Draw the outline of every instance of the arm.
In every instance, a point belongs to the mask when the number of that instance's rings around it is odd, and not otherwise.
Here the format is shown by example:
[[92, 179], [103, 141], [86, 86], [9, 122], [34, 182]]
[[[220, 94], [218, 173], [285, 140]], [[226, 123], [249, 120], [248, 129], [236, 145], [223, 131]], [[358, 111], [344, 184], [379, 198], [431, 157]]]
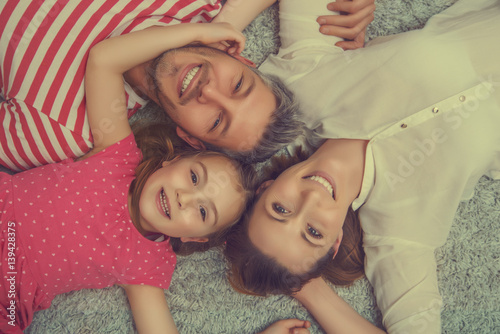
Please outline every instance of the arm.
[[344, 13], [346, 15], [329, 15], [319, 16], [317, 21], [320, 25], [320, 32], [326, 35], [332, 35], [346, 39], [349, 41], [341, 41], [334, 44], [346, 50], [359, 48], [364, 46], [365, 33], [368, 25], [373, 21], [374, 17], [375, 5], [374, 0], [338, 0], [335, 2], [329, 3], [327, 7], [329, 10]]
[[239, 31], [243, 31], [245, 27], [263, 11], [277, 1], [275, 0], [227, 0], [221, 11], [212, 22], [225, 22], [230, 23], [233, 27]]
[[166, 50], [177, 48], [196, 42], [204, 44], [214, 43], [220, 41], [229, 41], [235, 45], [235, 52], [240, 53], [244, 46], [244, 37], [241, 33], [236, 31], [228, 24], [187, 24], [162, 27], [155, 27], [108, 39], [99, 43], [91, 49], [87, 64], [85, 82], [87, 109], [90, 127], [94, 138], [94, 145], [93, 154], [126, 137], [131, 131], [126, 115], [125, 95], [122, 74], [126, 71], [158, 56]]
[[315, 318], [327, 333], [361, 333], [365, 334], [372, 333], [385, 333], [381, 330], [362, 317], [334, 292], [326, 283], [322, 278], [317, 278], [312, 280], [301, 289], [294, 297], [302, 303]]
[[161, 334], [178, 333], [177, 329], [170, 312], [166, 301], [163, 289], [156, 287], [145, 285], [123, 285], [128, 297], [136, 326], [139, 333], [144, 334]]

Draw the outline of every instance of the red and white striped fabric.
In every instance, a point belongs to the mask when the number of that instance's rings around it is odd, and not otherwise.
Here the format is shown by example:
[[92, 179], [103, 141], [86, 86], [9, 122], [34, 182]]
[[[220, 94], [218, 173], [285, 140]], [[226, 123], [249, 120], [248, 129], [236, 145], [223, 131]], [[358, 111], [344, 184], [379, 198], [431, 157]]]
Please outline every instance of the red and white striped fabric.
[[[5, 101], [0, 104], [0, 163], [7, 168], [17, 171], [82, 155], [93, 145], [85, 111], [84, 88], [84, 72], [89, 49], [95, 44], [111, 35], [122, 34], [156, 25], [164, 25], [185, 22], [208, 22], [221, 10], [220, 0], [111, 0], [101, 1], [83, 0], [77, 1], [61, 0], [29, 1], [8, 0], [0, 2], [0, 92]], [[128, 105], [130, 109], [136, 109], [146, 103], [127, 89], [129, 97]]]

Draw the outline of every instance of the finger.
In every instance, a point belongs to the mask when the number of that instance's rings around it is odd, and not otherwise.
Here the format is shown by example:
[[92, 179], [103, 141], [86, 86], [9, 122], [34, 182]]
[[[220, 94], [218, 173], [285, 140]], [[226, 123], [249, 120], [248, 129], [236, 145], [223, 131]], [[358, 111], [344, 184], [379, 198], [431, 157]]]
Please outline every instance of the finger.
[[347, 0], [339, 0], [341, 1], [332, 2], [327, 5], [327, 9], [333, 11], [343, 12], [348, 13], [355, 13], [359, 11], [364, 8], [368, 7], [373, 8], [373, 12], [375, 9], [375, 4], [373, 0], [353, 0], [355, 1]]
[[[318, 17], [317, 22], [321, 25], [331, 25], [347, 27], [353, 27], [357, 25], [366, 20], [367, 20], [367, 25], [373, 20], [374, 16], [374, 10], [371, 9], [374, 8], [374, 4], [372, 7], [367, 7], [355, 13], [347, 15], [327, 15]], [[370, 18], [368, 21], [366, 18]]]
[[284, 319], [286, 320], [282, 320], [283, 324], [286, 327], [291, 329], [294, 328], [306, 328], [310, 326], [310, 322], [308, 321], [301, 320], [297, 319]]
[[368, 17], [363, 20], [357, 25], [353, 27], [331, 26], [325, 25], [327, 26], [321, 26], [319, 30], [322, 33], [326, 35], [331, 35], [339, 37], [350, 40], [356, 39], [359, 34], [364, 33], [368, 24], [372, 21], [372, 17]]
[[365, 32], [363, 32], [357, 36], [354, 40], [350, 41], [340, 41], [335, 44], [336, 46], [340, 47], [345, 50], [352, 50], [364, 47]]
[[304, 328], [295, 328], [289, 331], [292, 333], [295, 334], [308, 334], [311, 332], [308, 329]]

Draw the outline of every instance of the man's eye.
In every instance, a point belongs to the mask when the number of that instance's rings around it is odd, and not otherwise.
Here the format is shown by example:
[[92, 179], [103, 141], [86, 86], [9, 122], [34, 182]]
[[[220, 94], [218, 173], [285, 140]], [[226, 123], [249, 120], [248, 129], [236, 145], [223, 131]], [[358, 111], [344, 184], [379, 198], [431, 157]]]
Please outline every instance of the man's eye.
[[313, 237], [317, 239], [321, 239], [322, 238], [322, 234], [318, 231], [312, 227], [310, 226], [308, 226], [307, 229], [309, 234]]
[[273, 203], [273, 210], [278, 213], [281, 214], [285, 214], [289, 213], [289, 211], [278, 204], [277, 203]]
[[196, 185], [198, 183], [198, 179], [196, 174], [192, 171], [191, 172], [191, 179], [193, 184]]
[[241, 77], [241, 78], [238, 83], [237, 83], [235, 87], [234, 92], [236, 92], [240, 89], [242, 85], [243, 77]]
[[205, 221], [206, 215], [206, 210], [202, 207], [200, 205], [200, 213], [203, 221]]

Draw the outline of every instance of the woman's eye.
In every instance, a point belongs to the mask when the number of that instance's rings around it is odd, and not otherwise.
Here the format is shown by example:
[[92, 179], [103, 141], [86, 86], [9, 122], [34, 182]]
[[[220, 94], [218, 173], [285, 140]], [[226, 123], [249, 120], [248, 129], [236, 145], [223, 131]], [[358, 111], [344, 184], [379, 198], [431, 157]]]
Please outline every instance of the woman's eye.
[[191, 172], [191, 179], [193, 184], [196, 185], [198, 183], [198, 179], [196, 174], [192, 171]]
[[212, 127], [212, 130], [216, 128], [220, 123], [220, 117], [218, 117], [214, 123]]
[[289, 213], [289, 211], [278, 204], [276, 203], [274, 203], [273, 206], [274, 211], [280, 214], [285, 214]]
[[204, 221], [205, 221], [206, 215], [206, 210], [202, 207], [200, 205], [200, 213], [203, 220]]
[[315, 238], [320, 239], [322, 238], [322, 234], [318, 231], [312, 227], [310, 226], [307, 227], [308, 232], [311, 236]]

